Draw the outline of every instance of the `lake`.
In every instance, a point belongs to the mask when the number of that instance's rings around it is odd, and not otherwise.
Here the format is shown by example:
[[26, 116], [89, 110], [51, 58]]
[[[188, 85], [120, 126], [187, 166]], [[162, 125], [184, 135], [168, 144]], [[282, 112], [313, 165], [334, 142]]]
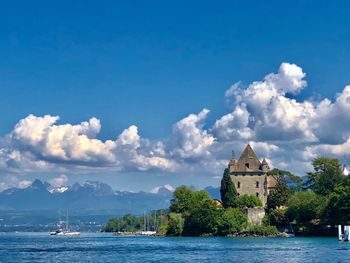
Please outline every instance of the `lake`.
[[84, 233], [79, 237], [51, 236], [47, 233], [0, 233], [0, 262], [168, 262], [290, 262], [350, 262], [350, 243], [340, 243], [336, 238], [180, 238], [158, 237], [116, 237], [108, 233], [100, 233], [96, 234]]

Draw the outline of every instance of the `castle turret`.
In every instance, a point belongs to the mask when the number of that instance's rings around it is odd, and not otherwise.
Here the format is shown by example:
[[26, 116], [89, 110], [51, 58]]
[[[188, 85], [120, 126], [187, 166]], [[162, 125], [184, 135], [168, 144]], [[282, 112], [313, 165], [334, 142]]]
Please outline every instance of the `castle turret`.
[[232, 151], [232, 156], [230, 161], [228, 165], [229, 171], [231, 172], [236, 170], [237, 168], [237, 162], [238, 162], [234, 151]]
[[270, 170], [269, 166], [265, 158], [264, 158], [262, 162], [261, 167], [262, 171], [265, 173], [269, 172]]

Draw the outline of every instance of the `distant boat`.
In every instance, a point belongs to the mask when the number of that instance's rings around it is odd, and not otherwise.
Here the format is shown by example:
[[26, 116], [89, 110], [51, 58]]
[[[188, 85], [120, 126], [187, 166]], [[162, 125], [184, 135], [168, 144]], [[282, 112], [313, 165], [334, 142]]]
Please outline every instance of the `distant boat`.
[[59, 228], [54, 231], [52, 231], [51, 230], [50, 235], [60, 236], [58, 235], [63, 235], [63, 230], [61, 226], [62, 222], [61, 219], [60, 214], [59, 212], [58, 225], [57, 225], [58, 227]]
[[155, 231], [142, 231], [138, 233], [141, 235], [144, 236], [154, 236], [158, 233]]
[[49, 235], [64, 235], [64, 233], [62, 229], [58, 229], [49, 233], [51, 234]]
[[350, 226], [344, 226], [344, 232], [342, 232], [342, 226], [340, 225], [338, 225], [338, 240], [341, 241], [350, 242]]
[[65, 236], [80, 236], [80, 232], [74, 231], [69, 231], [69, 226], [68, 215], [68, 211], [67, 209], [66, 222], [66, 230], [64, 231], [60, 228], [55, 231], [50, 232], [50, 235]]

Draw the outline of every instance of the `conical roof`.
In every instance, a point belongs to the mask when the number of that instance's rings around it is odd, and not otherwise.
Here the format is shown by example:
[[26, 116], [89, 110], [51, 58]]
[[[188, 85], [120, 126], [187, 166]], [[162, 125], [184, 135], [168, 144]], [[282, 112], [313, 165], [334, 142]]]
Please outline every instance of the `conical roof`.
[[237, 171], [240, 172], [257, 172], [261, 171], [261, 163], [255, 153], [250, 144], [247, 144], [238, 161], [237, 167]]

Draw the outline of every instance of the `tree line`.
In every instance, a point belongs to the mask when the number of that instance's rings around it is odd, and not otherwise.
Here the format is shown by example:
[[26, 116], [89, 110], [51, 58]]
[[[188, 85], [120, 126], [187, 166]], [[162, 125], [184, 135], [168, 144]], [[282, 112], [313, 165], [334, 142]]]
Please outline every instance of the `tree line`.
[[297, 184], [292, 187], [287, 187], [286, 180], [288, 176], [286, 171], [275, 169], [271, 171], [271, 174], [277, 176], [278, 182], [276, 187], [268, 197], [267, 204], [267, 214], [270, 224], [281, 228], [292, 224], [296, 227], [296, 231], [300, 233], [319, 235], [317, 234], [335, 233], [335, 226], [339, 224], [349, 224], [350, 220], [350, 177], [344, 176], [340, 165], [339, 160], [331, 158], [322, 158], [320, 157], [313, 160], [312, 164], [314, 171], [307, 174], [305, 181], [298, 179]]
[[[174, 192], [169, 209], [163, 211], [162, 217], [155, 218], [155, 214], [150, 216], [150, 221], [156, 221], [158, 233], [173, 236], [204, 236], [209, 235], [226, 236], [244, 232], [261, 235], [275, 235], [279, 230], [292, 229], [299, 233], [319, 235], [328, 230], [333, 234], [336, 224], [350, 224], [350, 178], [343, 175], [340, 163], [337, 159], [327, 158], [315, 158], [312, 163], [314, 171], [307, 174], [305, 180], [285, 170], [274, 169], [269, 172], [269, 176], [274, 176], [277, 182], [275, 187], [268, 196], [265, 208], [266, 214], [261, 225], [249, 225], [244, 209], [254, 207], [263, 207], [259, 197], [245, 195], [239, 196], [230, 176], [228, 168], [224, 171], [220, 189], [222, 205], [211, 198], [205, 190], [195, 191], [192, 187], [180, 186]], [[131, 215], [127, 215], [122, 218], [112, 218], [103, 230], [107, 231], [136, 231], [144, 229], [144, 216], [136, 217]]]

